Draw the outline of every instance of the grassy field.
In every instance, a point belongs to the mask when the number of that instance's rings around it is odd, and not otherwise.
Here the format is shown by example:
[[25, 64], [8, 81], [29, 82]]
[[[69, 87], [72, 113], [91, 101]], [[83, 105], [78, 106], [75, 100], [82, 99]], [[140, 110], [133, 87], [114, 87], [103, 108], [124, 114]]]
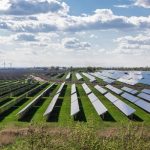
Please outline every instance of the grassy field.
[[[54, 82], [50, 82], [47, 86], [23, 100], [9, 109], [4, 113], [0, 115], [0, 149], [5, 150], [32, 150], [37, 149], [41, 150], [46, 149], [62, 149], [66, 150], [75, 149], [73, 150], [84, 149], [90, 150], [97, 149], [108, 150], [112, 149], [116, 150], [120, 149], [133, 150], [149, 150], [150, 142], [149, 144], [150, 118], [150, 114], [133, 104], [123, 98], [108, 90], [110, 92], [116, 96], [130, 106], [136, 110], [136, 111], [132, 119], [130, 119], [126, 116], [101, 94], [94, 88], [94, 84], [89, 83], [89, 79], [83, 76], [84, 80], [79, 84], [76, 78], [75, 73], [72, 74], [71, 81], [67, 81], [61, 93], [55, 106], [54, 110], [49, 118], [42, 116], [59, 88], [62, 82], [64, 82], [67, 75], [66, 72], [59, 80], [50, 90], [46, 95], [39, 100], [37, 104], [32, 106], [30, 110], [19, 121], [17, 113], [33, 100], [36, 97], [45, 90], [45, 89]], [[108, 110], [108, 112], [104, 119], [99, 116], [92, 105], [81, 85], [80, 84], [86, 82], [92, 91], [100, 100], [105, 106]], [[79, 114], [74, 118], [70, 116], [71, 94], [71, 85], [76, 82], [76, 87], [78, 98], [80, 110]], [[0, 102], [0, 107], [17, 98], [18, 97], [12, 97], [11, 99]], [[102, 86], [107, 84], [102, 81], [97, 79], [98, 84], [102, 85]], [[37, 87], [41, 85], [44, 83], [40, 83]]]
[[[47, 121], [47, 120], [43, 115], [46, 109], [50, 103], [53, 97], [60, 86], [60, 82], [44, 97], [34, 106], [29, 111], [25, 117], [20, 120], [22, 121], [18, 121], [18, 117], [16, 114], [30, 102], [45, 89], [46, 89], [46, 87], [31, 97], [27, 97], [25, 100], [20, 103], [16, 105], [0, 117], [0, 126], [1, 128], [9, 126], [14, 126], [25, 127], [29, 125], [31, 123], [35, 123], [37, 124], [44, 123], [50, 126], [73, 126], [78, 122], [85, 124], [89, 122], [92, 122], [95, 126], [95, 128], [116, 127], [121, 125], [122, 124], [127, 124], [130, 122], [142, 124], [149, 126], [150, 122], [150, 114], [149, 114], [140, 108], [119, 96], [117, 94], [116, 96], [133, 108], [137, 110], [134, 116], [134, 119], [130, 119], [127, 117], [111, 103], [101, 94], [96, 90], [92, 84], [89, 84], [89, 86], [93, 92], [101, 101], [106, 107], [107, 108], [109, 113], [107, 115], [103, 120], [100, 116], [98, 116], [96, 112], [84, 91], [81, 85], [82, 84], [76, 84], [79, 101], [80, 109], [81, 111], [75, 119], [74, 118], [70, 116], [70, 104], [71, 104], [70, 100], [71, 84], [73, 83], [67, 83], [63, 89], [62, 93], [59, 98], [58, 100], [58, 104], [53, 114], [53, 117]], [[74, 73], [73, 72], [71, 81], [76, 82], [77, 80]], [[84, 77], [84, 82], [89, 83], [90, 83], [88, 79], [89, 78]], [[60, 79], [65, 81], [65, 78], [67, 74], [66, 74]], [[99, 84], [103, 82], [98, 80]]]

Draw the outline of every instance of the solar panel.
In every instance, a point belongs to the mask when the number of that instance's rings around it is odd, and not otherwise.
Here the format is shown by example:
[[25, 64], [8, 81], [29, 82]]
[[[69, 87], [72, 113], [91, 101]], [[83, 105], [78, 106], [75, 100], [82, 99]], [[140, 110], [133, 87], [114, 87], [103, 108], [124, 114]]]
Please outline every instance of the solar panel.
[[76, 73], [76, 76], [77, 80], [82, 80], [84, 78], [78, 73]]
[[125, 87], [121, 88], [121, 89], [127, 92], [132, 94], [136, 94], [138, 91], [128, 87]]
[[115, 102], [114, 105], [127, 116], [131, 116], [136, 110], [131, 107], [122, 101], [120, 100], [119, 100]]
[[99, 116], [100, 115], [101, 115], [107, 112], [107, 108], [100, 102], [97, 96], [93, 93], [92, 93], [88, 95], [88, 97], [90, 100], [95, 109]]
[[69, 72], [66, 77], [66, 80], [69, 80], [71, 76], [71, 73]]
[[139, 98], [130, 94], [125, 92], [125, 94], [124, 92], [121, 96], [126, 99], [133, 103], [134, 103], [139, 100]]
[[76, 92], [76, 85], [74, 84], [72, 84], [71, 90], [71, 94], [77, 93]]
[[89, 81], [92, 82], [96, 81], [96, 79], [94, 78]]
[[139, 96], [138, 97], [142, 98], [150, 102], [150, 95], [149, 95], [145, 93], [141, 93], [137, 95]]
[[134, 85], [138, 83], [137, 81], [130, 79], [132, 80], [128, 79], [127, 79], [123, 77], [116, 80], [118, 80], [119, 81], [130, 85]]
[[84, 83], [83, 82], [82, 86], [86, 94], [92, 93], [91, 92], [91, 91], [88, 86]]
[[137, 100], [139, 101], [135, 102], [136, 105], [140, 107], [146, 111], [150, 113], [150, 103], [143, 100]]
[[71, 94], [71, 103], [77, 100], [78, 100], [77, 94], [75, 92], [72, 96]]
[[91, 104], [93, 105], [95, 109], [98, 114], [98, 115], [102, 115], [108, 111], [106, 107], [98, 100], [95, 101]]
[[90, 98], [91, 103], [92, 103], [97, 100], [99, 99], [95, 96], [96, 95], [92, 93], [88, 95], [89, 100]]
[[103, 94], [107, 93], [107, 90], [106, 90], [100, 86], [98, 85], [93, 86], [102, 94]]
[[150, 89], [143, 89], [142, 92], [150, 95]]
[[56, 93], [56, 94], [53, 98], [51, 102], [45, 112], [43, 116], [49, 115], [52, 111], [55, 105], [62, 90], [65, 84], [65, 83], [66, 82], [62, 83], [60, 87]]
[[107, 88], [115, 93], [119, 95], [119, 93], [120, 95], [123, 91], [117, 88], [110, 85], [106, 85]]
[[34, 99], [20, 111], [18, 111], [20, 112], [16, 114], [18, 115], [19, 114], [20, 115], [24, 115], [26, 112], [27, 111], [41, 98], [55, 83], [52, 84], [47, 88], [39, 95]]
[[129, 92], [133, 91], [133, 89], [126, 87], [122, 87], [124, 88], [120, 88], [123, 90]]
[[54, 96], [51, 102], [48, 107], [43, 116], [47, 115], [51, 113], [57, 101], [60, 94], [59, 92], [58, 94]]
[[92, 82], [96, 81], [95, 77], [94, 77], [91, 75], [87, 73], [82, 73], [83, 75], [87, 77], [90, 81], [91, 82]]
[[99, 72], [95, 72], [97, 73], [91, 73], [92, 75], [103, 80], [107, 78], [107, 77], [102, 76]]
[[105, 77], [106, 78], [102, 80], [110, 84], [114, 82], [115, 82], [115, 80]]
[[72, 104], [71, 102], [71, 116], [73, 116], [77, 114], [80, 110], [79, 108], [78, 99], [76, 102], [75, 100]]
[[140, 83], [150, 85], [150, 78], [146, 78], [148, 79], [142, 79], [138, 82]]
[[109, 101], [113, 103], [118, 100], [118, 98], [112, 94], [110, 93], [108, 93], [104, 95]]
[[66, 82], [62, 83], [56, 94], [60, 93], [62, 90], [65, 84], [65, 83]]

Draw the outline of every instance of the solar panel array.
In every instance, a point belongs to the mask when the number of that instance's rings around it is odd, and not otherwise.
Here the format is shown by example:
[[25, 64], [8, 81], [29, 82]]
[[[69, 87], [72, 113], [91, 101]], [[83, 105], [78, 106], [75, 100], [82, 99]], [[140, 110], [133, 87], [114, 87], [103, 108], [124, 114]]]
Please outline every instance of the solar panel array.
[[83, 83], [82, 86], [86, 94], [88, 94], [92, 92], [91, 89], [86, 85], [88, 84]]
[[62, 83], [57, 92], [56, 93], [56, 94], [53, 98], [51, 102], [48, 107], [44, 113], [43, 117], [44, 116], [46, 116], [50, 115], [50, 114], [53, 110], [58, 99], [65, 84], [65, 83], [66, 82]]
[[92, 93], [88, 95], [88, 97], [90, 100], [93, 106], [98, 114], [98, 115], [102, 115], [104, 117], [103, 115], [108, 111], [107, 109], [101, 102], [98, 98], [99, 97], [95, 97], [97, 96], [93, 93]]
[[138, 99], [139, 101], [139, 98], [130, 94], [125, 92], [125, 94], [124, 92], [121, 96], [126, 99], [133, 103], [135, 103]]
[[119, 78], [118, 81], [131, 85], [134, 85], [138, 83], [138, 81], [136, 80], [130, 79], [126, 79], [126, 77], [121, 77], [123, 78]]
[[54, 86], [55, 83], [52, 84], [47, 88], [39, 95], [34, 99], [20, 111], [16, 114], [19, 115], [21, 117], [34, 105], [39, 101], [37, 100], [40, 100], [43, 95], [53, 86]]
[[136, 103], [135, 101], [135, 104], [140, 107], [146, 111], [150, 113], [150, 103], [149, 103], [145, 101], [140, 99], [140, 101], [139, 99]]
[[66, 82], [62, 83], [60, 87], [56, 93], [57, 94], [61, 92], [65, 84], [65, 83]]
[[109, 78], [106, 78], [102, 80], [110, 84], [116, 81], [114, 80]]
[[110, 93], [108, 93], [104, 95], [109, 101], [113, 103], [118, 100], [118, 98], [112, 94]]
[[52, 100], [50, 104], [46, 110], [43, 116], [48, 115], [52, 112], [59, 97], [60, 93], [59, 93], [55, 95]]
[[66, 77], [66, 80], [69, 80], [71, 76], [71, 73], [69, 72]]
[[126, 99], [138, 106], [146, 111], [150, 113], [150, 103], [143, 100], [137, 97], [127, 93], [123, 93], [121, 96]]
[[118, 98], [112, 94], [110, 93], [108, 93], [104, 95], [108, 100], [112, 103], [122, 112], [127, 116], [131, 116], [136, 110], [131, 107], [122, 101]]
[[137, 97], [139, 97], [150, 102], [150, 95], [145, 93], [141, 93], [137, 95], [139, 96]]
[[98, 114], [98, 115], [102, 115], [103, 118], [104, 116], [104, 114], [108, 111], [106, 107], [102, 104], [98, 98], [99, 97], [95, 97], [97, 96], [93, 93], [92, 92], [90, 88], [89, 90], [89, 88], [85, 83], [83, 84], [82, 85], [82, 86], [84, 90], [88, 96], [88, 97], [90, 100], [93, 106]]
[[150, 85], [150, 72], [148, 71], [126, 71], [110, 70], [100, 70], [99, 72], [91, 73], [93, 76], [97, 77], [110, 84], [111, 83], [115, 82], [116, 80], [130, 85], [134, 85], [138, 83], [140, 83]]
[[71, 89], [71, 95], [75, 93], [76, 93], [76, 85], [74, 84], [72, 84]]
[[128, 87], [125, 87], [121, 88], [121, 89], [127, 92], [132, 94], [136, 94], [138, 91]]
[[143, 89], [142, 92], [150, 95], [150, 89]]
[[115, 106], [127, 116], [131, 116], [136, 110], [131, 107], [122, 101], [121, 100], [117, 100], [114, 104]]
[[102, 76], [104, 75], [99, 72], [94, 72], [96, 73], [92, 73], [90, 74], [98, 78], [103, 80], [105, 82], [109, 83], [109, 84], [114, 82], [116, 81], [105, 76]]
[[124, 72], [122, 72], [114, 70], [103, 70], [102, 72], [101, 70], [101, 75], [111, 79], [115, 79], [114, 80], [118, 79], [124, 75]]
[[74, 116], [79, 113], [80, 109], [79, 108], [79, 104], [77, 99], [76, 102], [75, 100], [72, 104], [71, 102], [71, 116]]
[[78, 100], [77, 93], [75, 93], [71, 95], [71, 103], [77, 100]]
[[108, 85], [104, 86], [106, 87], [110, 90], [119, 95], [119, 94], [123, 93], [123, 91], [117, 88], [112, 86], [113, 85]]
[[87, 77], [90, 81], [91, 82], [92, 82], [96, 81], [95, 77], [94, 77], [91, 75], [87, 73], [82, 73], [83, 75]]
[[76, 73], [76, 76], [77, 80], [82, 80], [84, 78], [78, 73]]
[[106, 90], [100, 86], [98, 85], [93, 86], [96, 88], [94, 89], [96, 89], [102, 94], [106, 94], [107, 92], [107, 90]]
[[71, 116], [74, 116], [80, 112], [79, 104], [78, 99], [77, 93], [76, 92], [76, 88], [75, 84], [73, 84], [71, 90]]

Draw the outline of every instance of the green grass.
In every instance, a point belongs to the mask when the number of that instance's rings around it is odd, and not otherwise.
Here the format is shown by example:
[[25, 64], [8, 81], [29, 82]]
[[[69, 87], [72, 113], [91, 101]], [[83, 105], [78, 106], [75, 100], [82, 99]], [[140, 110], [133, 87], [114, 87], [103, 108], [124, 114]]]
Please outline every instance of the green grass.
[[[95, 129], [95, 125], [91, 123], [89, 124], [77, 124], [72, 128], [50, 128], [42, 124], [41, 125], [40, 127], [34, 124], [28, 128], [26, 130], [25, 135], [23, 134], [19, 136], [19, 138], [16, 137], [8, 134], [7, 136], [2, 135], [1, 138], [0, 148], [3, 150], [47, 150], [51, 149], [56, 150], [60, 149], [61, 150], [149, 150], [150, 145], [150, 141], [149, 139], [150, 137], [148, 128], [143, 128], [143, 126], [141, 125], [135, 125], [131, 124], [125, 125], [120, 126], [117, 130], [99, 130]], [[20, 131], [16, 133], [20, 134]]]
[[[137, 110], [136, 111], [135, 115], [140, 119], [135, 121], [131, 120], [127, 117], [109, 101], [101, 94], [96, 90], [92, 84], [89, 85], [89, 86], [93, 92], [107, 108], [109, 112], [105, 118], [104, 120], [99, 116], [97, 114], [95, 110], [83, 89], [81, 85], [82, 84], [76, 84], [79, 95], [79, 100], [81, 112], [80, 113], [77, 117], [77, 119], [74, 119], [74, 118], [70, 116], [70, 109], [71, 101], [70, 103], [71, 84], [67, 82], [66, 90], [63, 97], [59, 97], [59, 101], [63, 102], [62, 103], [58, 115], [57, 114], [58, 121], [55, 121], [47, 122], [45, 117], [42, 116], [50, 103], [53, 97], [60, 86], [60, 84], [56, 84], [58, 85], [51, 91], [50, 95], [41, 99], [41, 104], [37, 106], [34, 106], [33, 109], [37, 108], [34, 114], [27, 114], [32, 116], [30, 121], [28, 122], [24, 122], [18, 121], [16, 114], [30, 102], [45, 89], [46, 89], [46, 87], [42, 90], [37, 93], [34, 97], [30, 97], [19, 106], [15, 106], [12, 112], [5, 116], [3, 120], [0, 121], [0, 128], [2, 128], [8, 126], [19, 126], [21, 127], [28, 126], [31, 122], [36, 123], [40, 125], [40, 123], [44, 123], [50, 126], [73, 126], [79, 121], [80, 123], [87, 124], [88, 122], [92, 122], [95, 126], [97, 128], [120, 126], [122, 124], [128, 124], [129, 122], [138, 123], [142, 124], [143, 123], [147, 125], [147, 127], [150, 123], [150, 114], [149, 114], [140, 108], [121, 97], [117, 95], [116, 96], [118, 97], [127, 104]], [[77, 81], [76, 77], [74, 72], [72, 75], [72, 80], [73, 82]], [[89, 83], [89, 80], [85, 77], [84, 76], [84, 80]], [[66, 74], [61, 78], [64, 80], [67, 74]]]

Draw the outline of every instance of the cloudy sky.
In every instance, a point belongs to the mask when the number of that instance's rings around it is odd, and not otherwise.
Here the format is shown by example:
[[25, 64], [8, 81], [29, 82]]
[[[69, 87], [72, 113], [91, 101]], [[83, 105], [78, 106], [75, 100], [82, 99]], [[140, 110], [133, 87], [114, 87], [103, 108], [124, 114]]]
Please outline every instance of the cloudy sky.
[[14, 67], [50, 66], [54, 65], [65, 66], [104, 66], [102, 67], [111, 66], [150, 66], [150, 0], [75, 0], [0, 0], [0, 67], [2, 67], [5, 60], [7, 67], [12, 63]]

